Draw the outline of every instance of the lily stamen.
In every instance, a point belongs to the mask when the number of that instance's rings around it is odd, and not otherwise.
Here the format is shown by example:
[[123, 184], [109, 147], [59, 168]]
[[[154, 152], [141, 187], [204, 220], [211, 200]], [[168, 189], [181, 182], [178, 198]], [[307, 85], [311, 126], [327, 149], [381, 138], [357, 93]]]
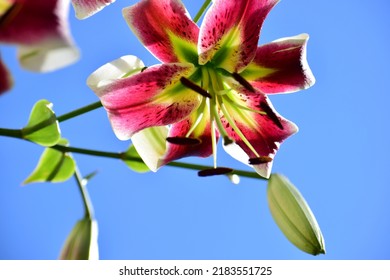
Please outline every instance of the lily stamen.
[[261, 104], [260, 102], [260, 107], [267, 115], [279, 128], [283, 130], [284, 128], [278, 117], [274, 112], [269, 106], [269, 105], [264, 102], [262, 102]]
[[271, 157], [267, 156], [259, 156], [261, 157], [251, 158], [250, 158], [248, 163], [251, 165], [254, 165], [267, 163], [271, 162], [273, 159]]
[[196, 138], [184, 137], [167, 137], [166, 139], [168, 143], [179, 145], [197, 145], [201, 144], [201, 140]]
[[232, 172], [234, 170], [231, 168], [223, 167], [219, 167], [217, 168], [207, 169], [199, 171], [198, 172], [198, 176], [203, 177], [218, 175], [222, 175], [227, 174]]
[[204, 89], [190, 80], [184, 77], [182, 77], [181, 76], [180, 81], [185, 87], [189, 88], [203, 96], [208, 98], [212, 98], [212, 97], [209, 92], [208, 92]]
[[234, 79], [243, 86], [243, 87], [251, 92], [255, 92], [255, 90], [253, 86], [245, 79], [242, 76], [235, 72], [231, 74]]

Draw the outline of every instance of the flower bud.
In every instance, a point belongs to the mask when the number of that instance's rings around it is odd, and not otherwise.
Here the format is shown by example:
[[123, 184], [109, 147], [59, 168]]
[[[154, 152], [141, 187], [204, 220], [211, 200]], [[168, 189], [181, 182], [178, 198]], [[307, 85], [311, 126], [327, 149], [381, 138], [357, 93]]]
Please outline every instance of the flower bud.
[[88, 217], [78, 221], [69, 235], [62, 249], [59, 259], [66, 260], [86, 260], [97, 259], [99, 258], [97, 238], [98, 232], [98, 226], [96, 220], [92, 220]]
[[268, 182], [267, 196], [270, 210], [273, 217], [278, 226], [287, 238], [297, 247], [303, 251], [313, 255], [324, 254], [325, 252], [325, 246], [322, 234], [318, 224], [313, 214], [305, 200], [295, 186], [284, 176], [280, 174], [272, 174]]

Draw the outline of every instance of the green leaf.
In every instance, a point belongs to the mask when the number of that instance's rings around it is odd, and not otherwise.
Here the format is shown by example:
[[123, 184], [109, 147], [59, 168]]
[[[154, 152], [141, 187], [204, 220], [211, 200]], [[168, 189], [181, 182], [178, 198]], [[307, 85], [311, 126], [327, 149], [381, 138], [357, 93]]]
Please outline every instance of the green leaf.
[[87, 183], [88, 182], [99, 173], [98, 172], [97, 170], [95, 171], [94, 171], [90, 173], [83, 178], [84, 181], [85, 179]]
[[319, 226], [308, 204], [295, 186], [284, 176], [280, 174], [272, 174], [268, 182], [267, 194], [269, 207], [272, 215], [276, 223], [287, 238], [297, 247], [305, 252], [313, 255], [324, 254], [325, 252], [325, 242]]
[[[46, 148], [40, 158], [38, 164], [34, 170], [29, 176], [23, 183], [24, 184], [42, 182], [62, 182], [67, 180], [74, 174], [75, 168], [75, 163], [73, 159], [70, 155], [56, 150], [52, 148]], [[67, 140], [63, 139], [58, 143], [63, 145], [67, 144]]]
[[23, 138], [31, 141], [43, 146], [52, 146], [57, 144], [61, 138], [60, 128], [54, 112], [52, 109], [52, 103], [46, 100], [39, 100], [34, 106], [30, 114], [30, 117], [27, 125], [22, 130]]
[[128, 150], [124, 153], [125, 158], [130, 157], [134, 159], [135, 160], [123, 159], [123, 160], [126, 165], [131, 169], [136, 172], [142, 173], [149, 172], [150, 170], [146, 164], [145, 164], [135, 148], [134, 145], [131, 145]]
[[98, 226], [96, 220], [92, 220], [88, 218], [83, 219], [78, 221], [72, 230], [64, 244], [60, 254], [59, 259], [64, 260], [96, 260], [99, 258], [97, 238], [98, 232]]

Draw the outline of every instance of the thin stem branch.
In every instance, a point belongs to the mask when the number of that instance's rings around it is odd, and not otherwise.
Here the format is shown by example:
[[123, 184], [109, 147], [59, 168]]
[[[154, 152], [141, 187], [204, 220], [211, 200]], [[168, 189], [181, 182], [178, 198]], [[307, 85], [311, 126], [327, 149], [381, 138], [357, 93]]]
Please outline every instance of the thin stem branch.
[[70, 112], [57, 117], [57, 120], [60, 122], [66, 121], [67, 120], [73, 118], [91, 111], [96, 109], [102, 107], [102, 105], [100, 101], [93, 103], [83, 107]]
[[[72, 147], [68, 146], [56, 145], [51, 148], [64, 152], [71, 152], [75, 153], [84, 154], [109, 158], [139, 162], [144, 162], [139, 158], [130, 156], [123, 153], [106, 152], [102, 151]], [[166, 165], [173, 167], [176, 167], [193, 170], [197, 170], [197, 171], [205, 169], [211, 169], [215, 167], [211, 166], [197, 164], [193, 164], [181, 162], [171, 162]], [[231, 173], [244, 177], [257, 179], [268, 180], [262, 177], [255, 172], [253, 172], [242, 170], [235, 170]]]
[[195, 16], [193, 20], [194, 20], [195, 23], [197, 23], [211, 2], [211, 0], [206, 0], [198, 12]]
[[11, 137], [15, 138], [22, 139], [23, 137], [22, 131], [18, 129], [10, 129], [0, 128], [0, 135], [3, 136]]
[[82, 197], [83, 203], [85, 210], [85, 217], [91, 219], [91, 220], [94, 219], [94, 212], [92, 204], [90, 199], [89, 194], [86, 187], [87, 182], [82, 177], [79, 170], [78, 169], [76, 165], [74, 176], [76, 180], [78, 187]]

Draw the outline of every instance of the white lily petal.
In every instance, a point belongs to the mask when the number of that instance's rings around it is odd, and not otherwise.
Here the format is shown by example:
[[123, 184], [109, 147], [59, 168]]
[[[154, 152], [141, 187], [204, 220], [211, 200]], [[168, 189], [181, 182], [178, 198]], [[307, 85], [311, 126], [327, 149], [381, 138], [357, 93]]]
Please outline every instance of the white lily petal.
[[21, 66], [26, 69], [31, 71], [38, 72], [46, 72], [53, 71], [71, 64], [78, 60], [79, 56], [79, 51], [73, 43], [69, 40], [65, 41], [61, 38], [57, 38], [53, 39], [49, 39], [34, 45], [21, 45], [18, 49], [18, 56]]
[[151, 127], [143, 130], [135, 134], [131, 138], [132, 142], [136, 150], [150, 170], [156, 172], [162, 163], [161, 159], [166, 152], [166, 139], [168, 135], [168, 127], [164, 126], [157, 127]]
[[126, 55], [128, 56], [123, 56], [100, 67], [88, 77], [87, 81], [87, 85], [94, 91], [103, 86], [109, 84], [114, 80], [129, 76], [135, 74], [139, 72], [144, 68], [144, 64], [138, 57], [131, 55]]

